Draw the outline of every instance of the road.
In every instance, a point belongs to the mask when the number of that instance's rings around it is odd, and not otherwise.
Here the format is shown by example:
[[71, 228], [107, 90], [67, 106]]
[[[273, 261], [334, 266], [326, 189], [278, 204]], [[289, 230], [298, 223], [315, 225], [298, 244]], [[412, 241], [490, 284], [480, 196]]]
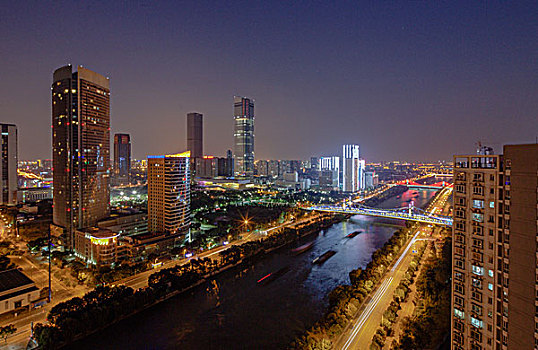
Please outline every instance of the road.
[[[78, 285], [75, 287], [69, 287], [56, 278], [53, 273], [52, 281], [53, 289], [53, 302], [40, 308], [24, 312], [18, 315], [7, 314], [0, 316], [0, 325], [4, 325], [13, 324], [17, 329], [16, 333], [8, 338], [7, 343], [0, 345], [0, 350], [8, 349], [13, 350], [25, 349], [31, 334], [31, 323], [46, 323], [46, 317], [53, 306], [76, 296], [81, 297], [91, 289], [84, 285]], [[313, 215], [319, 214], [312, 214], [305, 218], [297, 221], [289, 220], [271, 228], [262, 233], [260, 232], [251, 232], [240, 239], [232, 242], [225, 246], [220, 246], [196, 255], [188, 259], [173, 260], [165, 262], [161, 267], [143, 272], [116, 282], [115, 285], [124, 285], [136, 289], [142, 288], [147, 286], [149, 276], [159, 270], [185, 264], [191, 259], [200, 258], [217, 258], [220, 253], [235, 245], [240, 245], [249, 241], [258, 240], [268, 234], [286, 226], [291, 226], [299, 224], [311, 219]], [[48, 286], [48, 265], [43, 263], [41, 269], [36, 258], [27, 254], [21, 257], [17, 256], [12, 257], [14, 262], [36, 283], [37, 287], [42, 288]], [[0, 219], [0, 229], [3, 229], [3, 223]]]
[[[382, 315], [392, 301], [394, 292], [406, 272], [413, 255], [413, 248], [417, 241], [426, 238], [431, 230], [428, 225], [422, 224], [415, 224], [415, 234], [398, 259], [380, 282], [377, 288], [370, 296], [363, 305], [354, 319], [346, 328], [340, 337], [334, 344], [334, 348], [346, 350], [351, 349], [368, 349], [373, 336], [377, 330], [382, 320]], [[448, 206], [447, 201], [451, 193], [451, 189], [445, 189], [436, 199], [430, 211], [432, 213], [439, 213]]]

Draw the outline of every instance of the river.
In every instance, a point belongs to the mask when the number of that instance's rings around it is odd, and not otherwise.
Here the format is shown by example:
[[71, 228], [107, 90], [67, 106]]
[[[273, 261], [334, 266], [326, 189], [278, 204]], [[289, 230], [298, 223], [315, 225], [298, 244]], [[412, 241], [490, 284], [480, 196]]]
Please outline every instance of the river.
[[[283, 349], [297, 336], [321, 317], [328, 303], [327, 294], [338, 285], [349, 283], [349, 272], [358, 267], [364, 268], [371, 259], [371, 254], [385, 243], [402, 222], [363, 216], [354, 216], [348, 220], [334, 225], [316, 235], [305, 237], [298, 245], [315, 239], [315, 246], [310, 250], [297, 256], [290, 253], [291, 247], [285, 247], [264, 258], [254, 266], [233, 269], [218, 276], [214, 284], [209, 282], [188, 293], [171, 299], [80, 341], [72, 345], [73, 349]], [[413, 199], [416, 206], [421, 206], [435, 194], [434, 190], [409, 190], [400, 196], [389, 198], [377, 207], [390, 208], [405, 206]], [[265, 285], [258, 285], [257, 280], [284, 267], [289, 267], [288, 271], [275, 280]], [[312, 265], [312, 260], [330, 249], [338, 252], [322, 265]], [[345, 238], [345, 235], [356, 230], [364, 232], [353, 238]]]

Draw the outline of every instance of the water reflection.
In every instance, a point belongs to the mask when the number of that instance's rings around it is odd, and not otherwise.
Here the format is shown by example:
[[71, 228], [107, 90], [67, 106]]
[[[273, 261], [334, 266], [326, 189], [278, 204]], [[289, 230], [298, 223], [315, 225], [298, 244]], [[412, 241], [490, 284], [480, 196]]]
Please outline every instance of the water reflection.
[[[175, 348], [196, 349], [268, 349], [283, 348], [298, 334], [313, 324], [322, 315], [327, 303], [327, 294], [339, 284], [349, 283], [349, 272], [358, 267], [365, 267], [370, 260], [372, 253], [386, 242], [395, 230], [403, 225], [402, 221], [381, 219], [363, 216], [355, 216], [345, 222], [336, 224], [314, 236], [304, 238], [297, 246], [315, 240], [314, 247], [298, 255], [290, 253], [291, 247], [286, 247], [263, 259], [254, 266], [244, 267], [228, 271], [190, 293], [172, 299], [137, 315], [74, 345], [78, 349], [171, 349]], [[432, 190], [406, 191], [399, 198], [393, 197], [378, 206], [388, 208], [406, 206], [411, 199], [419, 207], [435, 194]], [[313, 265], [312, 260], [329, 250], [338, 252], [322, 265]], [[266, 284], [257, 284], [258, 279], [285, 268], [289, 268], [276, 279]], [[346, 235], [357, 230], [363, 231], [353, 238], [346, 238]]]

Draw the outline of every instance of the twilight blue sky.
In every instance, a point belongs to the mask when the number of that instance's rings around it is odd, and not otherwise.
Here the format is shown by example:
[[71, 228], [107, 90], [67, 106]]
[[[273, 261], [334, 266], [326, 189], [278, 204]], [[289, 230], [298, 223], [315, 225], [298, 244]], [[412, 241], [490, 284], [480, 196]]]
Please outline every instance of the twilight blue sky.
[[0, 121], [19, 125], [19, 158], [26, 159], [50, 157], [50, 87], [53, 70], [65, 64], [82, 65], [111, 78], [111, 107], [112, 131], [132, 134], [134, 157], [185, 149], [185, 113], [196, 110], [204, 114], [205, 154], [224, 155], [233, 142], [232, 95], [244, 95], [256, 99], [256, 158], [291, 159], [340, 153], [342, 143], [360, 143], [362, 156], [368, 160], [426, 160], [449, 159], [455, 153], [473, 152], [477, 139], [498, 149], [503, 143], [534, 142], [538, 132], [538, 2], [427, 1], [423, 2], [349, 1], [213, 1], [4, 1], [0, 17]]

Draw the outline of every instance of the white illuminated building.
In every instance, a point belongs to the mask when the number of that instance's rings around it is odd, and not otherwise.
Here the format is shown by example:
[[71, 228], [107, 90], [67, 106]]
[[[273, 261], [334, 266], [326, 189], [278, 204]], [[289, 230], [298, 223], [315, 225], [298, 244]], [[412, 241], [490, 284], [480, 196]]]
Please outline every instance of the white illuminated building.
[[359, 146], [352, 144], [343, 145], [342, 169], [343, 179], [342, 190], [345, 192], [356, 192], [365, 188], [365, 160], [360, 159]]

